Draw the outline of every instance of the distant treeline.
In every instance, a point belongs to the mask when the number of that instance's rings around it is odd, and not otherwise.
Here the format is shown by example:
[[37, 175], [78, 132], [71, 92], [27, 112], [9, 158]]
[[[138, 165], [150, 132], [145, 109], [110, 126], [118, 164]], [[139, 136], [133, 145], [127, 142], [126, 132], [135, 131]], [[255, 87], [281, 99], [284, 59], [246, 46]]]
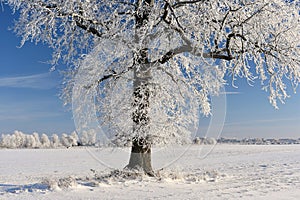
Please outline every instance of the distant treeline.
[[[79, 136], [75, 131], [70, 134], [63, 133], [61, 136], [54, 134], [50, 137], [44, 133], [42, 134], [35, 132], [31, 134], [26, 134], [20, 131], [16, 131], [11, 134], [2, 134], [0, 141], [0, 148], [63, 148], [67, 148], [77, 146], [101, 146], [97, 142], [96, 133], [93, 129], [89, 131], [84, 131]], [[193, 140], [193, 144], [202, 145], [228, 144], [258, 145], [269, 145], [296, 144], [300, 144], [300, 139], [275, 139], [253, 138], [238, 139], [222, 138], [217, 139], [213, 138], [199, 137], [195, 137]]]
[[283, 139], [277, 139], [253, 138], [246, 138], [242, 139], [230, 138], [217, 138], [219, 139], [200, 137], [196, 137], [193, 141], [194, 144], [217, 144], [215, 143], [222, 144], [234, 144], [253, 145], [275, 145], [294, 144], [300, 144], [300, 138], [298, 139], [287, 139], [289, 138]]
[[61, 136], [54, 134], [50, 137], [44, 133], [40, 135], [36, 132], [30, 134], [26, 134], [20, 131], [16, 131], [12, 134], [2, 134], [0, 142], [0, 147], [3, 148], [60, 148], [64, 147], [68, 148], [74, 146], [92, 146], [96, 144], [96, 133], [93, 131], [88, 131], [90, 132], [85, 131], [79, 136], [75, 131], [70, 134], [63, 133]]

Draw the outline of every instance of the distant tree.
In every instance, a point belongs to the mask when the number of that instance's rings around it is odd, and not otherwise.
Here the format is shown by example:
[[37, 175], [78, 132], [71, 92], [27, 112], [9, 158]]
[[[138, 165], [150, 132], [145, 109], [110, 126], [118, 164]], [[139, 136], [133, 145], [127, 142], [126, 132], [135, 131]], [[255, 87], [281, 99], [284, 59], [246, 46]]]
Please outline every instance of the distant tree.
[[[233, 84], [237, 77], [245, 78], [249, 82], [259, 78], [263, 89], [270, 93], [269, 102], [277, 108], [277, 100], [283, 102], [288, 96], [285, 82], [289, 81], [295, 90], [300, 80], [299, 37], [300, 30], [299, 1], [273, 0], [241, 0], [237, 1], [221, 0], [100, 0], [91, 1], [71, 0], [1, 0], [20, 12], [20, 17], [15, 26], [15, 30], [22, 38], [21, 45], [28, 41], [47, 43], [54, 50], [53, 59], [54, 66], [61, 58], [72, 67], [68, 72], [64, 96], [65, 102], [71, 102], [72, 97], [76, 99], [94, 94], [98, 97], [95, 101], [100, 123], [111, 132], [111, 141], [120, 144], [133, 143], [128, 168], [142, 168], [148, 175], [154, 175], [151, 163], [151, 146], [160, 144], [177, 143], [188, 140], [190, 129], [197, 121], [197, 107], [205, 115], [210, 115], [210, 95], [219, 93], [220, 89], [231, 76]], [[76, 83], [79, 74], [82, 83], [79, 87]], [[93, 53], [89, 54], [93, 48]]]
[[26, 140], [25, 145], [26, 148], [36, 148], [37, 147], [36, 144], [35, 139], [33, 135], [26, 135], [25, 140]]
[[57, 148], [57, 147], [61, 146], [60, 140], [57, 134], [53, 134], [52, 137], [51, 145], [53, 148]]
[[40, 139], [41, 145], [41, 147], [45, 148], [49, 148], [51, 145], [51, 143], [47, 135], [43, 133], [41, 136], [41, 141]]
[[95, 131], [91, 129], [92, 130], [87, 131], [83, 131], [81, 135], [80, 141], [81, 145], [88, 146], [90, 146], [95, 145], [96, 141], [96, 133]]
[[41, 147], [41, 143], [39, 134], [36, 132], [35, 132], [32, 134], [35, 140], [35, 144], [37, 148], [40, 148]]
[[63, 133], [61, 137], [61, 141], [62, 145], [68, 148], [72, 146], [72, 142], [74, 141], [70, 138], [70, 136], [64, 133]]
[[79, 138], [76, 132], [75, 131], [71, 133], [70, 136], [70, 137], [72, 141], [72, 146], [77, 146], [78, 144]]
[[12, 136], [14, 138], [15, 142], [15, 146], [18, 148], [22, 148], [25, 144], [25, 136], [26, 136], [23, 132], [19, 131], [16, 130]]
[[1, 139], [1, 147], [6, 148], [16, 148], [15, 139], [16, 138], [12, 136], [14, 135], [4, 134], [2, 134]]
[[73, 132], [69, 135], [64, 133], [63, 135], [62, 133], [61, 141], [62, 145], [68, 148], [73, 146], [77, 146], [78, 145], [78, 141], [79, 139], [77, 134], [75, 131]]

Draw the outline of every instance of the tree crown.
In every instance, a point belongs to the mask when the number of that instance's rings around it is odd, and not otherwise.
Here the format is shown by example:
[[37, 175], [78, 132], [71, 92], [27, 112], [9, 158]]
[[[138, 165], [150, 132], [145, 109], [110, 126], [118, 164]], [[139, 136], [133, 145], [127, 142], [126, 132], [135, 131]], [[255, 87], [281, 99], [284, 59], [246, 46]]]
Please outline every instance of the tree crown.
[[[107, 97], [117, 99], [114, 103], [99, 100], [99, 105], [110, 104], [111, 108], [122, 104], [122, 112], [129, 109], [122, 102], [132, 103], [131, 96], [126, 99], [118, 98], [110, 91], [127, 93], [133, 86], [134, 72], [138, 72], [140, 77], [147, 78], [151, 77], [149, 84], [151, 100], [152, 110], [157, 118], [153, 115], [151, 119], [157, 119], [165, 123], [173, 117], [177, 120], [179, 126], [187, 128], [190, 124], [178, 119], [179, 113], [188, 116], [186, 112], [196, 105], [190, 104], [194, 99], [199, 103], [201, 111], [206, 115], [210, 113], [210, 95], [219, 93], [220, 89], [226, 82], [226, 75], [231, 76], [233, 82], [238, 77], [246, 78], [250, 82], [260, 78], [263, 89], [270, 92], [269, 101], [273, 106], [277, 108], [277, 100], [283, 102], [288, 96], [285, 82], [289, 80], [293, 88], [297, 87], [300, 79], [299, 38], [300, 34], [299, 2], [295, 1], [274, 0], [270, 1], [262, 0], [251, 1], [247, 0], [236, 1], [220, 0], [211, 1], [203, 0], [101, 0], [91, 1], [69, 0], [64, 1], [52, 0], [5, 0], [16, 10], [20, 10], [20, 17], [16, 24], [15, 29], [18, 34], [22, 36], [22, 45], [27, 41], [44, 42], [54, 49], [53, 60], [54, 66], [60, 58], [74, 67], [69, 73], [64, 93], [65, 101], [70, 103], [75, 79], [85, 80], [85, 87], [81, 91], [86, 94], [92, 91], [96, 91], [99, 98]], [[107, 113], [106, 117], [115, 117], [115, 124], [120, 124], [121, 119], [115, 116], [119, 114], [100, 106]], [[158, 118], [165, 113], [165, 120]], [[177, 132], [170, 127], [170, 134]], [[126, 118], [131, 118], [128, 111]], [[190, 118], [196, 117], [195, 112]], [[160, 130], [166, 128], [165, 124]], [[163, 105], [166, 109], [160, 109]]]

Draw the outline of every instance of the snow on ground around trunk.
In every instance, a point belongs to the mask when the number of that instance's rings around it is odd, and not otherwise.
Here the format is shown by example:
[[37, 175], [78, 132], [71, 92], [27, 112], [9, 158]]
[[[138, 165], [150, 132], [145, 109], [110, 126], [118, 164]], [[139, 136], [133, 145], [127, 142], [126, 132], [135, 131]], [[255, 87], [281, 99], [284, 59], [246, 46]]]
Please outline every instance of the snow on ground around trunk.
[[[73, 199], [161, 199], [299, 199], [300, 195], [300, 145], [272, 145], [268, 146], [226, 145], [217, 145], [211, 150], [212, 146], [191, 145], [188, 149], [184, 147], [172, 148], [173, 158], [180, 158], [173, 162], [169, 153], [159, 152], [153, 155], [153, 165], [157, 170], [157, 177], [148, 177], [137, 172], [127, 172], [122, 170], [129, 158], [129, 149], [125, 150], [104, 148], [38, 149], [0, 149], [0, 199], [31, 199]], [[116, 169], [108, 168], [107, 165], [114, 167]], [[186, 153], [180, 156], [182, 152]]]

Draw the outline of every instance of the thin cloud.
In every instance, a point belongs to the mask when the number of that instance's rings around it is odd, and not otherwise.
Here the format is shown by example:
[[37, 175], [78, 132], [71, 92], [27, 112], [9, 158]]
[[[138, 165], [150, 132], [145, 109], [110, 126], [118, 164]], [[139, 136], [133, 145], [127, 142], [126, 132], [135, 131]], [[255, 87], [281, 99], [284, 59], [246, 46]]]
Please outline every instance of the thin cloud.
[[50, 89], [56, 87], [58, 83], [57, 78], [54, 77], [52, 73], [40, 73], [42, 74], [37, 74], [25, 76], [5, 77], [0, 77], [0, 87], [19, 88], [23, 88], [42, 89]]
[[5, 115], [0, 115], [0, 122], [3, 121], [9, 121], [7, 120], [14, 121], [23, 121], [30, 120], [28, 121], [35, 120], [42, 120], [51, 118], [55, 118], [63, 116], [63, 114], [61, 113], [57, 113], [45, 111], [45, 112], [26, 113], [19, 113], [14, 115], [10, 113]]
[[55, 101], [55, 99], [51, 100], [51, 99], [36, 98], [30, 99], [31, 100], [25, 98], [22, 102], [17, 99], [11, 99], [5, 100], [1, 99], [0, 102], [0, 123], [4, 121], [13, 121], [17, 122], [31, 120], [40, 120], [58, 117], [65, 115], [66, 113], [61, 110], [57, 110], [61, 108]]

